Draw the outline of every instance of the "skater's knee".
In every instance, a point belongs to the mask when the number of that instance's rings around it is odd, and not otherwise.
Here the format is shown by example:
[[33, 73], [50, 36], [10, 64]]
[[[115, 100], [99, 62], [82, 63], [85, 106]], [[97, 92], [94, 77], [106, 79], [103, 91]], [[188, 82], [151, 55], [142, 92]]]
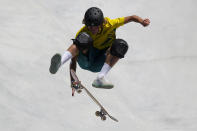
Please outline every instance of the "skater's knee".
[[110, 54], [119, 58], [124, 58], [125, 55], [128, 49], [128, 45], [126, 41], [122, 39], [116, 39], [113, 43], [110, 49]]
[[78, 49], [81, 50], [85, 50], [89, 49], [92, 45], [93, 44], [93, 40], [90, 36], [90, 35], [85, 32], [80, 32], [76, 38], [77, 39], [71, 39], [73, 40], [73, 44], [75, 44]]

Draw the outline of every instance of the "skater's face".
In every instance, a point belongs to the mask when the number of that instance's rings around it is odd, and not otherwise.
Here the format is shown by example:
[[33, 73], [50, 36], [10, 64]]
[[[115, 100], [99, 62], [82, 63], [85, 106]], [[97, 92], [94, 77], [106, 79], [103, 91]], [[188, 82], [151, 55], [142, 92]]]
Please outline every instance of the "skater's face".
[[99, 34], [100, 26], [88, 26], [88, 30], [93, 34], [96, 35], [98, 32]]

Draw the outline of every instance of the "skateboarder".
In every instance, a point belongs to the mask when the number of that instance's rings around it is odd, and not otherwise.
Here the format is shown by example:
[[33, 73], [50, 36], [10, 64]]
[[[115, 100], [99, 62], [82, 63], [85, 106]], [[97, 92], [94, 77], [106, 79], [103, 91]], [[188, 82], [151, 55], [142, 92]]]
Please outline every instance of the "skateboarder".
[[[106, 75], [110, 70], [120, 59], [124, 57], [128, 49], [128, 45], [126, 41], [122, 39], [116, 39], [116, 35], [115, 33], [117, 28], [121, 26], [130, 22], [135, 22], [140, 24], [145, 27], [150, 24], [150, 19], [143, 19], [140, 17], [135, 15], [113, 19], [107, 18], [109, 17], [104, 17], [103, 13], [100, 8], [94, 7], [90, 7], [85, 13], [83, 21], [84, 26], [77, 32], [75, 39], [73, 39], [73, 44], [62, 54], [64, 55], [56, 54], [51, 58], [50, 73], [55, 74], [62, 65], [70, 59], [71, 59], [70, 69], [76, 70], [76, 61], [81, 68], [93, 72], [98, 72], [97, 78], [93, 81], [92, 86], [98, 88], [105, 88], [109, 89], [115, 87], [112, 83], [106, 80]], [[71, 85], [73, 80], [71, 76]]]

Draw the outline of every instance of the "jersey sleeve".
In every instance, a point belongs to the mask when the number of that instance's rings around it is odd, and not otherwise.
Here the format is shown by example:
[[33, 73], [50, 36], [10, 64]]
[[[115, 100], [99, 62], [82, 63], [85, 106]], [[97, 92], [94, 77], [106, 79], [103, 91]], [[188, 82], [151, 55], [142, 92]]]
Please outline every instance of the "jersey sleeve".
[[110, 22], [113, 27], [113, 28], [117, 28], [123, 25], [124, 25], [124, 17], [119, 17], [121, 18], [111, 19]]

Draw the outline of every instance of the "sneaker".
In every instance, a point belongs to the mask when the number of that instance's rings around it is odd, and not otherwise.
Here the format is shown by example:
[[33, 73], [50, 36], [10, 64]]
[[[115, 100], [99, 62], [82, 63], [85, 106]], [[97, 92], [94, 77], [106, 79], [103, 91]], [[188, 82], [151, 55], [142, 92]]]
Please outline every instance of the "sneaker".
[[61, 64], [61, 55], [59, 54], [55, 54], [51, 59], [51, 64], [49, 70], [51, 74], [55, 74], [58, 70]]
[[93, 81], [92, 86], [96, 88], [99, 88], [110, 89], [114, 87], [114, 85], [106, 80], [103, 76], [102, 78], [98, 78]]

